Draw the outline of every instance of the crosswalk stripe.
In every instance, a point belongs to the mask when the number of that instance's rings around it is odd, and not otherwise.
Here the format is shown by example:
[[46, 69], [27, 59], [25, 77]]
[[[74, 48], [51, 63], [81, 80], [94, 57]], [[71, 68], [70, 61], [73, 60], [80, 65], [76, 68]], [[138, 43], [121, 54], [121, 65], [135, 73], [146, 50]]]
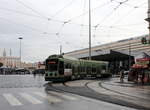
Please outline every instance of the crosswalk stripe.
[[48, 97], [47, 98], [50, 103], [56, 103], [54, 102], [58, 103], [56, 102], [62, 102], [62, 100], [53, 96], [48, 95]]
[[55, 103], [63, 101], [62, 100], [53, 96], [52, 96], [48, 94], [46, 95], [45, 93], [39, 92], [32, 92], [35, 94], [39, 96], [47, 99], [50, 103]]
[[41, 97], [46, 98], [47, 98], [47, 95], [45, 93], [39, 92], [32, 92], [35, 94]]
[[71, 100], [77, 100], [77, 98], [67, 95], [65, 95], [65, 94], [52, 91], [49, 91], [49, 93], [53, 94], [66, 99]]
[[7, 93], [6, 95], [6, 93], [4, 94], [3, 95], [9, 103], [9, 104], [13, 106], [18, 106], [23, 104], [16, 98], [11, 94]]
[[34, 97], [26, 93], [20, 93], [21, 96], [33, 104], [41, 104], [42, 102]]

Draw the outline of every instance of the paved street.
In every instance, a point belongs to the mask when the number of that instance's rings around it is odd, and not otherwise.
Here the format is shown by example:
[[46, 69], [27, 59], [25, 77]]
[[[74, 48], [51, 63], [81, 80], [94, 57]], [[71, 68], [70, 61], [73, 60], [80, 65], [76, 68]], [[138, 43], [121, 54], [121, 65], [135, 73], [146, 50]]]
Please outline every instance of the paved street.
[[[150, 94], [150, 86], [145, 86], [133, 83], [134, 82], [128, 82], [126, 77], [124, 80], [124, 83], [120, 83], [120, 79], [118, 78], [110, 78], [112, 79], [104, 80], [80, 80], [68, 82], [65, 84], [71, 88], [73, 89], [71, 90], [67, 90], [74, 93], [81, 94], [81, 95], [97, 99], [113, 103], [116, 103], [122, 105], [133, 107], [139, 109], [150, 109], [150, 104], [149, 106], [150, 98], [149, 100]], [[78, 90], [74, 90], [79, 88], [76, 87], [80, 87], [80, 89]], [[82, 95], [82, 92], [80, 91], [83, 91], [86, 90]], [[66, 90], [66, 89], [61, 88], [61, 89]], [[82, 89], [84, 90], [81, 90]], [[77, 92], [74, 92], [75, 91]]]
[[103, 94], [107, 95], [111, 97], [117, 98], [119, 100], [125, 101], [133, 104], [140, 105], [149, 109], [150, 109], [150, 104], [149, 106], [150, 98], [149, 100], [150, 94], [150, 86], [144, 86], [135, 84], [131, 82], [128, 82], [126, 77], [126, 79], [124, 79], [124, 83], [120, 83], [120, 79], [118, 78], [114, 78], [108, 81], [99, 81], [88, 84], [88, 87], [97, 92], [101, 94]]
[[35, 75], [37, 76], [29, 75], [0, 75], [0, 88], [20, 88], [35, 87], [43, 87], [44, 83], [45, 85], [44, 77], [41, 75]]
[[[118, 105], [105, 102], [89, 98], [83, 97], [78, 95], [62, 92], [64, 91], [52, 91], [47, 89], [47, 82], [45, 82], [43, 76], [21, 75], [5, 75], [7, 76], [1, 75], [0, 78], [0, 108], [4, 110], [35, 110], [33, 109], [40, 110], [50, 110], [48, 109], [55, 110], [71, 110], [88, 110], [95, 109], [102, 110], [100, 109], [109, 110], [122, 110], [120, 109], [127, 110], [135, 110], [135, 109]], [[60, 84], [53, 84], [53, 87], [58, 88], [64, 85]]]

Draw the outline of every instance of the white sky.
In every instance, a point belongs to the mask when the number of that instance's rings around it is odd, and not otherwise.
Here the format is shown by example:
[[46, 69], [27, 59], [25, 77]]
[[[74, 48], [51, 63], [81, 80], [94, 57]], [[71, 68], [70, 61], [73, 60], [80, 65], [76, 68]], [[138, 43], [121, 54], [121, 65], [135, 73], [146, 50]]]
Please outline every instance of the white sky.
[[[45, 60], [45, 58], [52, 54], [58, 54], [60, 45], [62, 44], [63, 52], [67, 52], [84, 48], [88, 48], [88, 0], [0, 0], [0, 56], [5, 47], [8, 57], [10, 48], [11, 48], [12, 52], [12, 56], [19, 56], [19, 41], [18, 37], [23, 37], [22, 44], [22, 61], [32, 62]], [[91, 0], [91, 4], [92, 26], [92, 46], [94, 46], [110, 42], [128, 38], [140, 36], [148, 33], [148, 23], [143, 19], [147, 18], [147, 14], [148, 0]], [[94, 26], [98, 26], [95, 30]]]

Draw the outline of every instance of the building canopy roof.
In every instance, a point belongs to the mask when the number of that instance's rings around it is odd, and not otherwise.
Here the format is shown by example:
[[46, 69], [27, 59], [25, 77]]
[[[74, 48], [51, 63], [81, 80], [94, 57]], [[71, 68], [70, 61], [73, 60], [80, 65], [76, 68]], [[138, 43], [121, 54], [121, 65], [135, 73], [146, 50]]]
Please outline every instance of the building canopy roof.
[[[94, 60], [107, 61], [121, 60], [129, 59], [129, 55], [119, 52], [112, 50], [110, 50], [109, 53], [103, 54], [102, 55], [100, 54], [101, 55], [92, 56], [93, 61]], [[131, 57], [132, 57], [132, 56], [131, 55]]]

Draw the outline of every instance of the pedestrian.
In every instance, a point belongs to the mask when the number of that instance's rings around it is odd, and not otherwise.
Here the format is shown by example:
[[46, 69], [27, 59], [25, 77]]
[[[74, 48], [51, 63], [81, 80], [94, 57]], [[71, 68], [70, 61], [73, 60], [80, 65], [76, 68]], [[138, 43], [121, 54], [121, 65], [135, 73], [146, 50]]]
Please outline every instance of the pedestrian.
[[142, 72], [141, 81], [142, 85], [144, 85], [144, 82], [145, 74], [146, 73]]
[[124, 70], [121, 66], [120, 71], [120, 82], [123, 83], [124, 81]]

